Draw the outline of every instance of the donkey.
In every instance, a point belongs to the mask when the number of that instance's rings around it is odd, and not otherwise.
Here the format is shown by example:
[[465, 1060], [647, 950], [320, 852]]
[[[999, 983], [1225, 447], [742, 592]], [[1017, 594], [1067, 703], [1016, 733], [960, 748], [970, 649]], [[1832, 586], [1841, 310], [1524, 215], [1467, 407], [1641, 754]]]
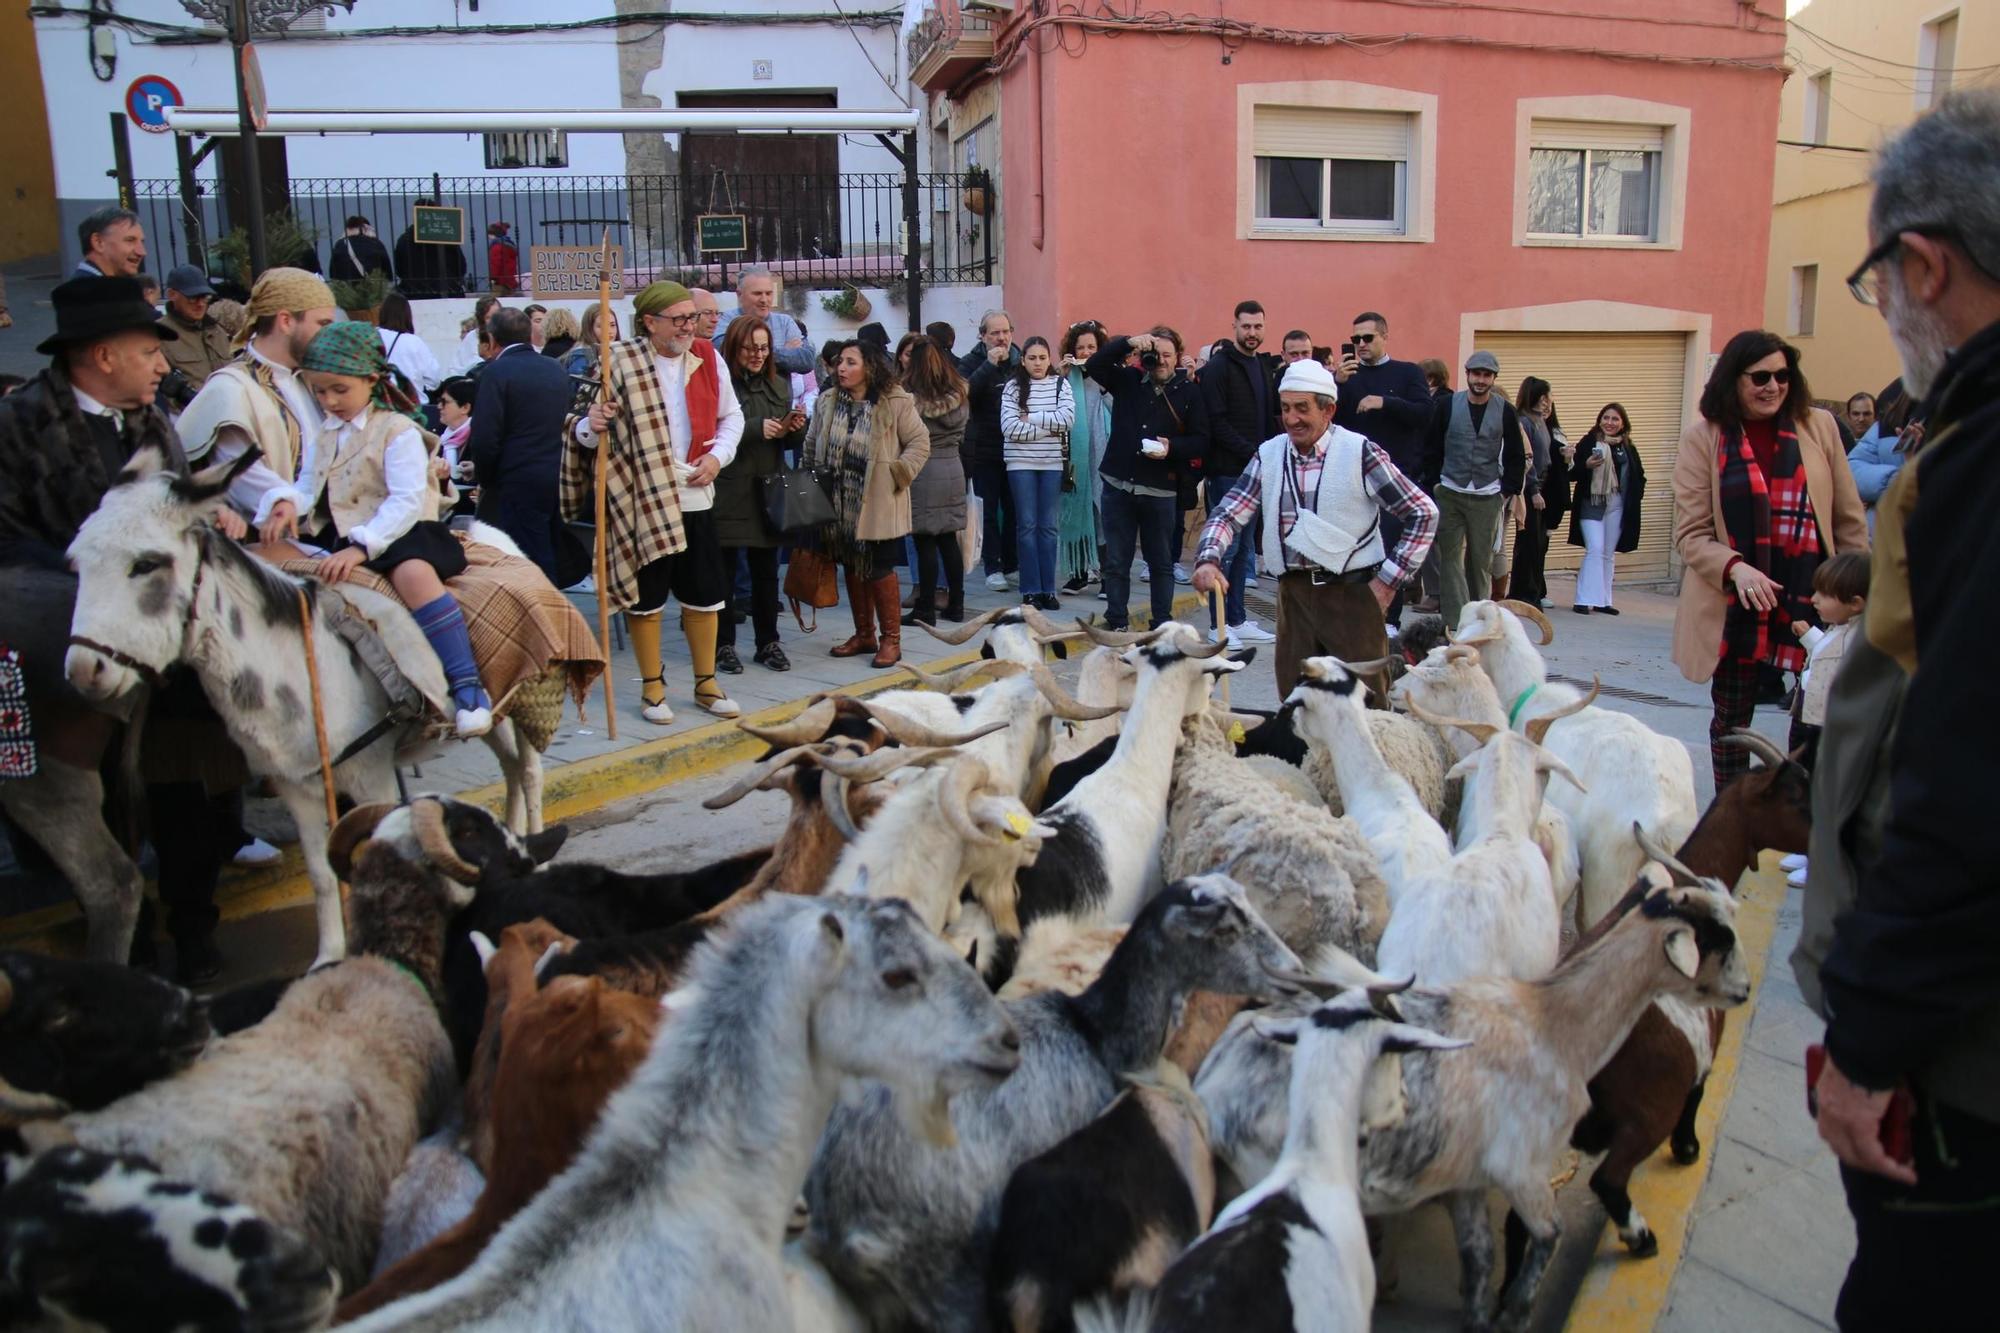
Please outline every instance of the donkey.
[[[251, 555], [207, 524], [209, 509], [255, 452], [185, 477], [168, 470], [158, 451], [140, 451], [81, 528], [68, 553], [80, 579], [65, 668], [69, 681], [84, 697], [103, 703], [158, 681], [174, 663], [188, 663], [252, 770], [272, 781], [296, 823], [315, 900], [318, 934], [316, 966], [343, 958], [345, 941], [338, 882], [327, 857], [328, 820], [305, 663], [301, 603], [313, 618], [312, 650], [317, 666], [328, 748], [341, 761], [333, 768], [336, 790], [360, 804], [398, 800], [395, 766], [399, 749], [424, 739], [422, 725], [381, 727], [390, 714], [389, 696], [334, 629], [314, 580], [295, 578]], [[537, 832], [542, 826], [542, 773], [539, 755], [505, 718], [483, 738], [499, 760], [507, 784], [509, 825], [518, 833]]]

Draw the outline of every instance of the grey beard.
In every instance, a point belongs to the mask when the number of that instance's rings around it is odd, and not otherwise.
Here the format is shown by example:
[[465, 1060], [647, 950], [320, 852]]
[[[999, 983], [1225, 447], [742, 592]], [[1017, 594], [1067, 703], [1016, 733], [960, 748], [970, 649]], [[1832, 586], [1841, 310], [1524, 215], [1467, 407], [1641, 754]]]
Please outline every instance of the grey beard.
[[1891, 280], [1885, 293], [1885, 312], [1890, 332], [1902, 366], [1903, 384], [1912, 401], [1920, 401], [1928, 395], [1950, 352], [1951, 340], [1936, 310], [1909, 302], [1898, 281]]

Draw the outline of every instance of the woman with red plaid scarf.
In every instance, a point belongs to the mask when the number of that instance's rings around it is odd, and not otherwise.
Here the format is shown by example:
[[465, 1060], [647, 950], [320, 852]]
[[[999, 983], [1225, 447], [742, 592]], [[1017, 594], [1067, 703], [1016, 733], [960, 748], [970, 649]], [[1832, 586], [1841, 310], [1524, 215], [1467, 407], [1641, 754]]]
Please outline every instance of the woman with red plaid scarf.
[[1673, 479], [1676, 501], [1675, 545], [1685, 566], [1673, 640], [1676, 664], [1688, 680], [1713, 682], [1712, 758], [1717, 790], [1749, 767], [1748, 754], [1713, 742], [1752, 721], [1760, 668], [1799, 671], [1806, 655], [1791, 625], [1814, 620], [1811, 604], [1814, 570], [1831, 555], [1869, 549], [1865, 514], [1831, 414], [1814, 406], [1795, 348], [1768, 331], [1745, 331], [1732, 338], [1721, 353], [1699, 400], [1700, 419], [1682, 435]]

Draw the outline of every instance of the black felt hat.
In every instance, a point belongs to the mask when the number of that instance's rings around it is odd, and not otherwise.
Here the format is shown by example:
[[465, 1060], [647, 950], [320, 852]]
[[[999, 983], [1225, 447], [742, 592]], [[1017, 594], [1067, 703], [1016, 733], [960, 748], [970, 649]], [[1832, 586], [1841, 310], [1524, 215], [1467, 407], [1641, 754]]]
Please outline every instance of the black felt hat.
[[178, 340], [178, 333], [162, 322], [158, 311], [144, 297], [144, 286], [134, 277], [86, 276], [68, 280], [52, 290], [51, 299], [57, 321], [57, 331], [37, 345], [38, 354], [51, 355], [64, 347], [94, 341], [125, 330], [150, 329], [163, 340]]

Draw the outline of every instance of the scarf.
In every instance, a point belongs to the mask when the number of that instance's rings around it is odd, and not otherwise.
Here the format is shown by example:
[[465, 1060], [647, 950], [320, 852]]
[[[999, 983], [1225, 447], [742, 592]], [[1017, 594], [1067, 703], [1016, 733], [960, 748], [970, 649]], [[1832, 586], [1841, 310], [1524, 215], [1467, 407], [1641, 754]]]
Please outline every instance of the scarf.
[[301, 362], [301, 371], [338, 374], [373, 379], [370, 403], [391, 412], [403, 415], [422, 425], [427, 424], [415, 399], [414, 390], [405, 376], [389, 364], [376, 327], [361, 321], [344, 321], [326, 326], [311, 342]]
[[1067, 374], [1075, 408], [1067, 443], [1067, 463], [1059, 507], [1058, 532], [1058, 579], [1064, 583], [1086, 576], [1097, 562], [1097, 538], [1095, 516], [1096, 481], [1093, 446], [1099, 427], [1082, 369], [1073, 367]]
[[1805, 663], [1805, 652], [1790, 630], [1793, 621], [1813, 619], [1810, 600], [1813, 575], [1822, 559], [1818, 528], [1808, 492], [1797, 433], [1790, 425], [1777, 425], [1777, 451], [1768, 476], [1756, 462], [1753, 448], [1740, 428], [1720, 434], [1717, 451], [1723, 524], [1731, 547], [1742, 559], [1774, 580], [1783, 589], [1775, 609], [1761, 614], [1730, 595], [1721, 650], [1723, 660], [1767, 663], [1781, 670], [1799, 671]]
[[871, 543], [854, 539], [865, 504], [867, 474], [872, 452], [872, 415], [875, 404], [867, 399], [855, 401], [838, 389], [828, 420], [828, 438], [823, 456], [838, 476], [834, 496], [835, 519], [823, 529], [829, 553], [856, 576], [865, 580], [873, 577]]
[[1617, 451], [1626, 446], [1624, 440], [1614, 441], [1601, 436], [1596, 442], [1606, 448], [1606, 462], [1591, 473], [1590, 496], [1593, 501], [1601, 504], [1607, 502], [1610, 495], [1622, 490], [1622, 459]]

